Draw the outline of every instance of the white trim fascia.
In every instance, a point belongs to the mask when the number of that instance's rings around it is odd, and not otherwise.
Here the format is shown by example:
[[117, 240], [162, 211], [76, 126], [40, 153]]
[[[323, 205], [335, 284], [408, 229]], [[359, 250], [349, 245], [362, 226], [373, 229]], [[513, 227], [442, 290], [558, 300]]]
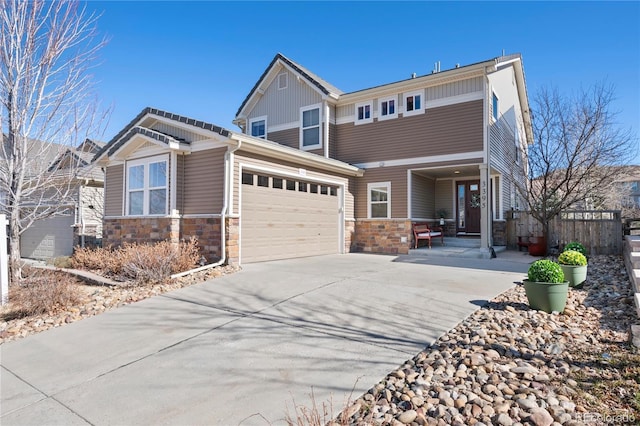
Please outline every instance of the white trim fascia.
[[[389, 160], [355, 164], [353, 165], [361, 169], [371, 169], [384, 167], [403, 166], [437, 162], [452, 161], [456, 161], [469, 159], [482, 158], [484, 153], [483, 151], [474, 151], [470, 152], [455, 154], [448, 154], [432, 156], [407, 158], [403, 159]], [[445, 167], [452, 167], [450, 166], [442, 166]]]
[[223, 142], [216, 141], [209, 139], [205, 140], [195, 141], [191, 142], [191, 151], [182, 152], [182, 154], [187, 155], [193, 152], [205, 151], [208, 150], [228, 147], [230, 143], [229, 139]]
[[335, 120], [335, 124], [338, 125], [352, 123], [354, 122], [355, 116], [347, 116], [343, 117], [337, 118]]
[[340, 99], [337, 105], [341, 106], [372, 98], [378, 98], [415, 90], [427, 88], [439, 85], [473, 78], [485, 75], [485, 67], [494, 65], [494, 59], [477, 64], [457, 69], [447, 70], [435, 74], [431, 74], [387, 84], [379, 87], [370, 88], [355, 92], [340, 95]]
[[268, 129], [267, 130], [268, 134], [270, 132], [275, 132], [287, 130], [300, 127], [300, 123], [301, 122], [297, 121], [296, 122], [292, 122], [274, 125], [270, 125]]
[[179, 217], [186, 219], [195, 218], [217, 218], [223, 216], [220, 214], [184, 214]]
[[446, 97], [434, 100], [428, 101], [424, 104], [426, 109], [430, 109], [445, 106], [473, 101], [482, 99], [482, 91], [478, 91], [476, 92], [472, 92], [461, 95]]
[[[149, 113], [139, 121], [142, 122], [147, 117], [153, 117], [158, 121], [167, 123], [174, 127], [179, 128], [216, 140], [222, 140], [226, 139], [226, 137], [216, 132], [199, 127], [191, 125], [165, 117]], [[222, 130], [228, 131], [229, 130], [221, 127]]]
[[[385, 181], [383, 182], [372, 182], [367, 184], [367, 219], [373, 220], [384, 219], [392, 219], [391, 202], [391, 181]], [[383, 218], [372, 218], [371, 213], [371, 189], [376, 187], [385, 187], [387, 190], [387, 217]]]
[[307, 174], [305, 169], [299, 168], [297, 173], [287, 170], [274, 167], [253, 164], [253, 163], [242, 161], [237, 164], [241, 170], [239, 174], [239, 183], [241, 186], [242, 170], [245, 169], [257, 172], [263, 172], [267, 174], [292, 178], [299, 179], [311, 182], [325, 183], [331, 185], [344, 186], [345, 182], [343, 181], [325, 178]]
[[[126, 148], [130, 147], [133, 142], [137, 140], [142, 140], [143, 142], [141, 145], [145, 142], [150, 143], [162, 149], [167, 150], [183, 151], [188, 152], [190, 149], [189, 145], [185, 144], [171, 144], [166, 144], [155, 139], [142, 134], [137, 134], [132, 137], [126, 142], [121, 145], [113, 154], [109, 155], [110, 159], [112, 157], [122, 158], [120, 159], [128, 160], [127, 156], [123, 157], [119, 157], [122, 152]], [[135, 147], [133, 152], [140, 146]]]
[[262, 116], [251, 118], [249, 119], [247, 128], [248, 132], [251, 132], [251, 127], [254, 122], [263, 121], [264, 121], [264, 125], [265, 133], [264, 137], [257, 136], [251, 135], [251, 136], [260, 138], [264, 139], [268, 139], [268, 118], [267, 114]]
[[[307, 151], [321, 149], [323, 148], [322, 131], [322, 107], [322, 103], [318, 103], [316, 104], [308, 105], [299, 108], [299, 149], [303, 151]], [[305, 146], [303, 143], [303, 135], [305, 129], [303, 125], [303, 120], [304, 112], [315, 110], [318, 109], [318, 133], [319, 143], [314, 145], [309, 145]], [[313, 126], [309, 126], [310, 128]]]
[[331, 158], [327, 158], [286, 146], [258, 138], [254, 138], [242, 133], [234, 133], [230, 136], [236, 140], [242, 142], [242, 150], [262, 154], [280, 161], [290, 160], [301, 166], [313, 167], [336, 173], [340, 173], [352, 176], [362, 176], [364, 171], [353, 165], [336, 160]]

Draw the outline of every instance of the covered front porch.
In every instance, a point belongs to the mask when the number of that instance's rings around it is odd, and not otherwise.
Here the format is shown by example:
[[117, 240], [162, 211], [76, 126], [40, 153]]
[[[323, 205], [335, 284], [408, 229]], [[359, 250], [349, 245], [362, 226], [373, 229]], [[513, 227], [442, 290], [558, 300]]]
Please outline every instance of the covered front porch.
[[[486, 164], [467, 164], [417, 168], [408, 171], [408, 209], [412, 222], [425, 222], [433, 227], [442, 229], [446, 238], [445, 247], [460, 253], [462, 248], [476, 249], [485, 258], [491, 256], [491, 247], [500, 247], [506, 245], [504, 218], [502, 217], [503, 203], [501, 198], [503, 178], [497, 170], [492, 169], [490, 173]], [[436, 248], [438, 242], [431, 245]]]

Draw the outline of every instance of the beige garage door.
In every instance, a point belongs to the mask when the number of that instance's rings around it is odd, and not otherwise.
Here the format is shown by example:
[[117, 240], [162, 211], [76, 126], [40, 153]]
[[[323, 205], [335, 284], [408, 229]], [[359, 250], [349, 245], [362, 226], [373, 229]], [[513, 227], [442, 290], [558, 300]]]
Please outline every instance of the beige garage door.
[[70, 256], [73, 252], [73, 231], [74, 217], [71, 215], [53, 217], [34, 222], [32, 226], [22, 233], [20, 238], [21, 246], [21, 256], [25, 258], [38, 259], [47, 259], [62, 256]]
[[308, 181], [269, 176], [257, 173], [245, 172], [242, 177], [241, 194], [241, 261], [245, 263], [328, 254], [339, 253], [339, 200], [337, 187]]

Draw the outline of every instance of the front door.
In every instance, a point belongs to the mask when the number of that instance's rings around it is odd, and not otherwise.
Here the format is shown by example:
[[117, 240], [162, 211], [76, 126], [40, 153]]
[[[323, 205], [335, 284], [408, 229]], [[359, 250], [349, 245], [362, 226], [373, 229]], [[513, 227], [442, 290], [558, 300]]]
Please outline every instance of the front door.
[[457, 232], [471, 234], [480, 234], [480, 214], [481, 199], [479, 186], [481, 181], [475, 180], [473, 181], [459, 181], [456, 185], [457, 191], [456, 195], [457, 221]]

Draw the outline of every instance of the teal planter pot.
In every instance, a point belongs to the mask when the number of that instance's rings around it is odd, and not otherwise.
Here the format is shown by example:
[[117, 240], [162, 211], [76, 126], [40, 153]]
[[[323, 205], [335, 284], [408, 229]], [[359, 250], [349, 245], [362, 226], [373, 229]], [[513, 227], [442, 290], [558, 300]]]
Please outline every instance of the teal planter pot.
[[541, 310], [548, 313], [555, 312], [563, 312], [567, 302], [569, 282], [555, 283], [533, 282], [526, 279], [523, 280], [526, 294], [529, 304], [532, 309]]
[[578, 287], [582, 285], [586, 281], [587, 273], [587, 265], [582, 266], [570, 265], [564, 265], [560, 264], [564, 274], [565, 279], [569, 281], [569, 287]]

